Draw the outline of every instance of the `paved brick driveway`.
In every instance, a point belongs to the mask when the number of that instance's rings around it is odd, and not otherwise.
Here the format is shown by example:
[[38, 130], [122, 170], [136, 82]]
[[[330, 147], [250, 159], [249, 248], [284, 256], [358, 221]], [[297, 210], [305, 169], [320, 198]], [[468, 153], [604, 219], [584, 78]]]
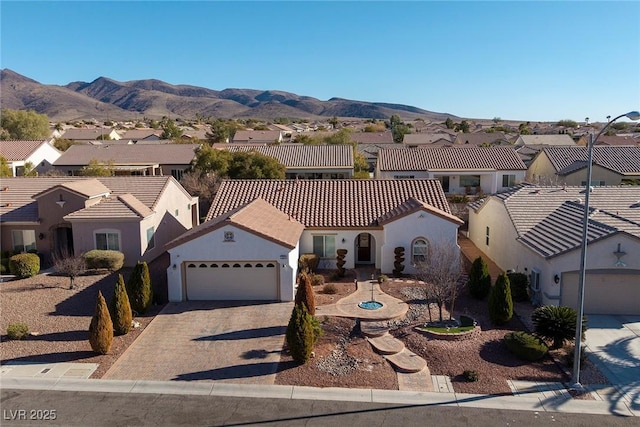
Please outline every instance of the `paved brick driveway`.
[[110, 379], [163, 380], [217, 380], [227, 382], [251, 384], [274, 384], [276, 371], [284, 341], [286, 328], [294, 303], [209, 302], [199, 301], [195, 302], [169, 303], [102, 378]]

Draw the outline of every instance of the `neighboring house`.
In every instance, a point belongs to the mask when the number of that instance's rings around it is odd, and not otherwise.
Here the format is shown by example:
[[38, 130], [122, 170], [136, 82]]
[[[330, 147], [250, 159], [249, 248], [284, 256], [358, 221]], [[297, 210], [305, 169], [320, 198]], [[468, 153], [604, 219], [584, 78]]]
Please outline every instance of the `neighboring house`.
[[22, 176], [25, 172], [25, 165], [30, 162], [38, 174], [43, 174], [52, 169], [52, 164], [63, 154], [51, 144], [51, 140], [0, 140], [0, 155], [6, 159], [9, 167], [11, 167], [13, 176]]
[[352, 177], [354, 173], [354, 166], [353, 147], [346, 145], [313, 145], [291, 144], [269, 145], [243, 145], [235, 143], [233, 144], [213, 144], [214, 148], [227, 150], [233, 152], [249, 152], [253, 151], [276, 159], [285, 166], [286, 179], [347, 179]]
[[[640, 133], [635, 135], [624, 135], [626, 136], [617, 135], [609, 136], [605, 135], [601, 135], [595, 145], [612, 146], [640, 146]], [[585, 146], [588, 142], [588, 139], [581, 144]]]
[[404, 136], [403, 144], [409, 147], [428, 146], [435, 146], [450, 145], [454, 143], [450, 134], [444, 133], [415, 133], [413, 134], [408, 134]]
[[97, 146], [89, 145], [73, 145], [54, 163], [55, 168], [62, 171], [68, 175], [77, 175], [80, 170], [94, 160], [104, 164], [109, 164], [114, 167], [116, 175], [171, 175], [180, 180], [184, 172], [190, 165], [191, 161], [195, 159], [199, 144], [160, 144], [148, 145], [109, 144]]
[[570, 135], [564, 134], [553, 134], [551, 135], [519, 135], [515, 141], [514, 145], [519, 146], [575, 146], [576, 144]]
[[[530, 279], [534, 304], [566, 305], [576, 308], [578, 300], [578, 284], [580, 267], [585, 193], [583, 187], [544, 187], [523, 185], [470, 204], [469, 212], [469, 239], [501, 268], [526, 273]], [[627, 314], [640, 315], [640, 207], [640, 186], [596, 187], [590, 195], [590, 212], [584, 300], [585, 312], [595, 314]]]
[[100, 128], [94, 129], [74, 128], [70, 128], [62, 134], [61, 138], [70, 140], [79, 141], [88, 141], [109, 139], [113, 140], [117, 140], [121, 139], [120, 134], [114, 129], [108, 129]]
[[263, 144], [271, 144], [278, 143], [282, 142], [283, 138], [283, 131], [277, 130], [262, 131], [250, 130], [237, 130], [233, 138], [232, 142], [234, 143]]
[[135, 143], [136, 142], [144, 140], [148, 141], [155, 140], [160, 140], [163, 133], [163, 130], [153, 129], [131, 129], [122, 134], [121, 139], [124, 140], [130, 140]]
[[360, 143], [356, 146], [357, 152], [361, 154], [366, 160], [369, 165], [369, 172], [374, 173], [377, 163], [379, 149], [405, 149], [408, 147], [404, 144], [390, 143], [370, 144]]
[[150, 261], [164, 252], [163, 245], [198, 224], [198, 198], [190, 196], [172, 176], [159, 177], [104, 177], [96, 178], [64, 177], [0, 178], [0, 204], [1, 244], [2, 250], [25, 251], [36, 249], [48, 262], [53, 258], [72, 254], [81, 254], [93, 249], [119, 250], [125, 254], [125, 265], [132, 266], [139, 260]]
[[486, 146], [505, 145], [509, 144], [509, 140], [503, 132], [495, 132], [489, 133], [485, 132], [465, 133], [460, 132], [456, 136], [453, 143], [457, 145], [478, 146]]
[[316, 253], [320, 258], [320, 269], [335, 269], [337, 249], [347, 249], [344, 268], [351, 268], [364, 263], [391, 275], [395, 259], [394, 248], [401, 247], [405, 249], [404, 273], [415, 274], [414, 264], [442, 245], [457, 245], [457, 230], [463, 221], [452, 215], [438, 180], [386, 181], [378, 180], [225, 180], [219, 188], [205, 222], [167, 245], [171, 260], [167, 273], [170, 302], [194, 299], [211, 300], [220, 299], [289, 301], [293, 299], [299, 256], [305, 253]]
[[207, 129], [186, 129], [188, 130], [184, 130], [181, 139], [186, 140], [192, 140], [196, 141], [201, 140], [208, 140], [207, 135], [210, 131]]
[[[531, 182], [550, 185], [557, 185], [582, 186], [586, 185], [586, 170], [588, 154], [588, 148], [580, 145], [571, 147], [546, 147], [538, 153], [529, 166], [527, 173], [528, 180]], [[624, 146], [594, 146], [593, 151], [593, 162], [591, 182], [591, 186], [607, 186], [640, 180], [640, 147]]]
[[353, 141], [358, 144], [394, 144], [393, 136], [391, 132], [353, 132], [349, 135]]
[[513, 147], [509, 146], [479, 147], [459, 147], [409, 149], [404, 150], [384, 149], [379, 151], [375, 177], [379, 179], [414, 179], [433, 178], [441, 180], [445, 193], [460, 194], [494, 193], [502, 189], [511, 187], [525, 180], [526, 167]]

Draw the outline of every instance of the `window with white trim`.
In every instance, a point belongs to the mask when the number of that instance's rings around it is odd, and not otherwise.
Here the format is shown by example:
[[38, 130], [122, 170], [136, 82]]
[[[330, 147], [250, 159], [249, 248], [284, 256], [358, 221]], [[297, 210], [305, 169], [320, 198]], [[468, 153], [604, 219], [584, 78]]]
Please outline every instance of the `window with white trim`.
[[516, 176], [513, 174], [506, 174], [502, 176], [502, 187], [510, 187], [515, 186], [515, 180]]
[[336, 256], [335, 235], [314, 235], [313, 238], [313, 252], [317, 255], [322, 258], [332, 258]]
[[101, 250], [120, 250], [120, 232], [113, 230], [114, 231], [95, 231], [95, 248]]
[[412, 259], [414, 264], [425, 261], [428, 254], [428, 242], [424, 239], [419, 238], [414, 241], [412, 245]]
[[153, 249], [155, 246], [155, 231], [154, 227], [151, 227], [146, 230], [147, 245], [147, 249]]
[[36, 241], [35, 230], [12, 230], [13, 246], [13, 250], [19, 252], [25, 252], [36, 249]]

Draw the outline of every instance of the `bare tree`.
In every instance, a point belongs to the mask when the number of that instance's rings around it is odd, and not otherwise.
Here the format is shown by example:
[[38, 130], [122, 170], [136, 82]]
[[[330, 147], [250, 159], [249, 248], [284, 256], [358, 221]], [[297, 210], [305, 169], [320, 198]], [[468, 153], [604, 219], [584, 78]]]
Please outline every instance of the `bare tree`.
[[180, 183], [190, 195], [199, 197], [199, 205], [202, 216], [206, 215], [211, 205], [211, 203], [222, 181], [222, 178], [213, 172], [204, 172], [198, 169], [193, 169], [182, 176]]
[[449, 314], [451, 320], [455, 302], [459, 292], [462, 273], [460, 251], [459, 247], [454, 243], [445, 243], [438, 246], [430, 247], [428, 253], [423, 261], [416, 263], [416, 277], [425, 283], [425, 290], [427, 301], [433, 301], [437, 304], [439, 311], [439, 321], [443, 322], [443, 307], [446, 303], [450, 303]]
[[86, 265], [84, 257], [81, 255], [67, 255], [55, 256], [53, 260], [54, 265], [53, 266], [56, 273], [66, 276], [70, 278], [70, 285], [69, 289], [75, 289], [75, 283], [74, 285], [75, 278], [83, 274], [86, 270]]

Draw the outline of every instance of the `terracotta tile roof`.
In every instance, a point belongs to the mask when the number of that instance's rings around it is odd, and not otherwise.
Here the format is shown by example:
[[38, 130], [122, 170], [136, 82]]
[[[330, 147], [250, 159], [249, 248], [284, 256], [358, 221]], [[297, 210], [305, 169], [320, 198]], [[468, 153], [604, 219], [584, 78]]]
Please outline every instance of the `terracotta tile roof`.
[[221, 227], [230, 224], [290, 248], [294, 248], [297, 244], [304, 229], [304, 225], [276, 208], [261, 198], [257, 198], [242, 206], [236, 208], [214, 219], [207, 221], [188, 231], [176, 239], [167, 244], [165, 248], [169, 249], [201, 236]]
[[[594, 146], [593, 151], [593, 160], [595, 164], [611, 170], [623, 175], [640, 175], [640, 147], [626, 146]], [[573, 147], [545, 147], [542, 152], [545, 153], [555, 169], [557, 174], [565, 175], [587, 166], [588, 150], [586, 146], [575, 146]]]
[[225, 180], [221, 185], [212, 203], [207, 220], [220, 216], [259, 197], [302, 223], [306, 228], [343, 228], [374, 227], [379, 226], [379, 219], [409, 199], [412, 198], [430, 205], [444, 215], [452, 215], [439, 180], [425, 180]]
[[78, 128], [69, 128], [62, 134], [61, 138], [73, 140], [95, 140], [101, 137], [106, 135], [110, 135], [113, 131], [113, 129], [105, 128], [90, 129]]
[[394, 144], [393, 137], [391, 132], [353, 132], [349, 135], [353, 141], [359, 144]]
[[107, 195], [112, 191], [96, 178], [90, 178], [79, 181], [74, 180], [61, 183], [48, 188], [41, 192], [34, 195], [33, 197], [35, 198], [61, 187], [87, 198], [93, 198]]
[[403, 144], [407, 145], [411, 145], [432, 144], [437, 142], [442, 141], [449, 143], [453, 142], [451, 135], [444, 133], [416, 133], [414, 134], [408, 134], [404, 136]]
[[617, 135], [611, 136], [603, 135], [599, 137], [596, 145], [624, 146], [640, 146], [640, 135], [627, 135], [623, 136]]
[[567, 134], [555, 134], [551, 135], [520, 135], [519, 140], [525, 145], [541, 145], [564, 146], [575, 146], [576, 144], [574, 140]]
[[[126, 203], [116, 197], [120, 195], [130, 194], [149, 210], [154, 210], [156, 204], [171, 180], [176, 181], [172, 176], [127, 176], [125, 177], [102, 177], [98, 178], [80, 177], [62, 177], [4, 178], [0, 179], [0, 222], [34, 222], [38, 220], [38, 211], [37, 202], [33, 197], [50, 189], [57, 186], [65, 186], [76, 191], [87, 183], [86, 193], [94, 194], [99, 185], [110, 189], [110, 196], [118, 200], [120, 204]], [[133, 209], [144, 212], [141, 206], [132, 202]], [[93, 183], [98, 180], [100, 185]], [[125, 196], [125, 201], [130, 200]]]
[[475, 147], [457, 147], [431, 148], [425, 148], [418, 150], [397, 150], [381, 149], [378, 154], [378, 168], [382, 171], [407, 171], [430, 170], [523, 170], [527, 169], [513, 146]]
[[153, 215], [154, 211], [149, 208], [137, 199], [132, 194], [124, 194], [117, 196], [110, 196], [99, 203], [74, 212], [64, 217], [65, 220], [90, 219], [101, 219], [106, 220], [115, 218], [120, 219], [130, 218], [135, 219], [141, 219]]
[[21, 161], [25, 160], [38, 148], [47, 142], [47, 140], [0, 140], [0, 156], [2, 156], [9, 161]]
[[457, 222], [462, 225], [465, 222], [453, 215], [434, 208], [434, 207], [412, 197], [378, 218], [378, 223], [381, 224], [391, 222], [397, 219], [420, 210], [425, 210], [438, 216], [443, 217], [454, 222]]
[[177, 164], [188, 165], [195, 157], [200, 144], [161, 144], [149, 146], [150, 145], [129, 145], [115, 144], [113, 145], [102, 145], [98, 146], [88, 145], [73, 145], [54, 162], [54, 166], [82, 166], [86, 165], [93, 159], [103, 162], [107, 162], [111, 161], [115, 164], [136, 164], [140, 165], [159, 164]]
[[235, 134], [233, 138], [233, 142], [236, 143], [246, 142], [253, 143], [259, 142], [260, 143], [273, 143], [280, 140], [281, 136], [281, 131], [278, 130], [274, 131], [270, 130], [266, 131], [238, 130]]
[[132, 129], [127, 131], [122, 135], [122, 139], [137, 140], [147, 138], [151, 136], [155, 136], [159, 138], [163, 132], [162, 130], [154, 129]]
[[377, 158], [380, 149], [408, 149], [409, 147], [404, 144], [397, 144], [358, 144], [356, 148], [358, 152], [368, 159], [373, 159]]
[[475, 133], [458, 133], [454, 139], [454, 143], [458, 145], [466, 145], [475, 146], [485, 144], [500, 144], [508, 141], [508, 140], [505, 134], [501, 132], [488, 133], [486, 132], [477, 132]]
[[275, 158], [288, 169], [303, 168], [353, 168], [354, 164], [353, 153], [353, 148], [348, 145], [314, 145], [292, 144], [270, 145], [245, 145], [233, 143], [235, 144], [215, 144], [213, 148], [224, 149], [234, 152], [246, 152], [255, 151], [264, 155]]

